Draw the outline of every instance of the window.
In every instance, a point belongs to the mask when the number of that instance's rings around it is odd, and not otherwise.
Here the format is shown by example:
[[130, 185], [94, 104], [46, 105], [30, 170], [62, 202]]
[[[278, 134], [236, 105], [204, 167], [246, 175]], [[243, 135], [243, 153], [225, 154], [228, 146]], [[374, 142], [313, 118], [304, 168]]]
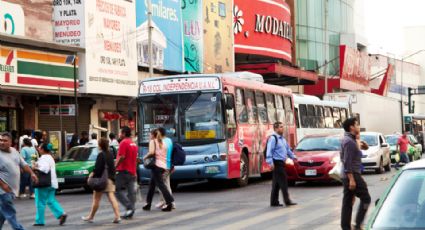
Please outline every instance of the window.
[[292, 101], [291, 97], [284, 97], [284, 106], [286, 114], [286, 120], [287, 124], [292, 125], [294, 124], [294, 115], [292, 107]]
[[316, 121], [316, 114], [314, 105], [307, 105], [307, 112], [309, 128], [317, 128]]
[[279, 121], [285, 124], [286, 124], [285, 119], [285, 112], [283, 103], [283, 99], [281, 95], [275, 95], [277, 111], [277, 121]]
[[303, 128], [307, 128], [309, 127], [308, 122], [307, 110], [307, 106], [303, 104], [300, 104], [299, 107], [300, 121], [302, 129]]
[[255, 93], [256, 97], [256, 104], [257, 106], [259, 119], [260, 123], [267, 123], [268, 121], [267, 111], [265, 101], [265, 97], [264, 93], [261, 92], [257, 92]]
[[325, 125], [326, 128], [333, 128], [334, 126], [332, 113], [332, 109], [329, 107], [325, 107], [324, 109]]
[[347, 110], [346, 108], [341, 108], [341, 122], [343, 122], [347, 119], [348, 115]]
[[295, 110], [295, 117], [296, 127], [299, 128], [300, 128], [299, 116], [298, 109], [297, 108], [293, 109]]
[[[226, 137], [229, 138], [229, 139], [234, 137], [236, 133], [236, 127], [235, 112], [235, 108], [233, 107], [231, 108], [226, 108], [226, 122], [227, 126], [225, 132], [226, 130]], [[230, 100], [234, 101], [234, 96], [231, 94], [226, 94], [226, 95], [229, 101]]]
[[323, 106], [316, 106], [316, 111], [317, 127], [320, 128], [325, 128], [325, 125], [324, 110]]
[[236, 92], [236, 105], [238, 122], [243, 123], [247, 123], [248, 121], [248, 114], [247, 109], [245, 103], [244, 97], [244, 93], [242, 89], [237, 89]]
[[340, 128], [342, 127], [342, 123], [340, 113], [340, 109], [335, 107], [333, 109], [334, 126], [334, 128]]
[[274, 95], [270, 94], [266, 94], [267, 108], [268, 119], [270, 124], [274, 124], [276, 121], [276, 111], [274, 99]]
[[252, 124], [258, 123], [258, 116], [257, 109], [254, 96], [254, 92], [250, 90], [245, 90], [245, 101], [248, 111], [248, 121], [251, 125]]

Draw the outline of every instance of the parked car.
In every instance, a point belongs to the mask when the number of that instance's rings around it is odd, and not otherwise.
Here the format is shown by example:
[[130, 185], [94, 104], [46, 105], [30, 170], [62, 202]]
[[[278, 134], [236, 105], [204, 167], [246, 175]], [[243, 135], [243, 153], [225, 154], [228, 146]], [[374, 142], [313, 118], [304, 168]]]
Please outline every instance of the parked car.
[[425, 160], [420, 160], [408, 164], [397, 173], [390, 184], [388, 189], [384, 192], [380, 199], [375, 202], [376, 206], [373, 211], [369, 219], [366, 229], [374, 230], [389, 229], [425, 229]]
[[340, 159], [340, 150], [342, 135], [328, 134], [330, 135], [312, 135], [306, 136], [299, 142], [294, 151], [297, 158], [293, 166], [285, 167], [288, 175], [288, 182], [293, 185], [298, 181], [332, 181], [333, 179], [329, 177], [328, 173]]
[[[390, 151], [391, 163], [396, 163], [396, 155], [399, 153], [395, 150], [397, 150], [397, 142], [401, 135], [395, 134], [391, 135], [386, 135], [385, 137], [388, 144], [389, 142], [390, 147]], [[421, 153], [420, 151], [416, 146], [414, 147], [410, 145], [408, 145], [408, 153], [410, 161], [414, 161], [417, 160], [421, 158]]]
[[[78, 188], [82, 187], [86, 190], [91, 190], [87, 185], [87, 181], [89, 174], [93, 171], [96, 159], [98, 155], [99, 151], [97, 146], [91, 145], [84, 145], [82, 146], [77, 146], [70, 149], [65, 155], [56, 165], [56, 170], [59, 186], [59, 190], [65, 189]], [[114, 146], [110, 146], [110, 150], [112, 154], [116, 155], [116, 150]]]
[[376, 173], [380, 174], [386, 171], [391, 171], [391, 162], [389, 145], [384, 137], [381, 133], [375, 132], [361, 132], [360, 139], [364, 141], [369, 145], [369, 149], [365, 150], [362, 150], [362, 163], [365, 169], [374, 169]]

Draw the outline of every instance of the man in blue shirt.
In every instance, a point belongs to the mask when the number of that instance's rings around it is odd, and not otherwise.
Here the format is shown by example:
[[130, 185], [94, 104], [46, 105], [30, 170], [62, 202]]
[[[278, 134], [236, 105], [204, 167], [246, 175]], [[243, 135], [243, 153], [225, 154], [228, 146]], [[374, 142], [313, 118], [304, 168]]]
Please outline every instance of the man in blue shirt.
[[266, 162], [272, 167], [273, 173], [272, 188], [271, 192], [270, 205], [273, 207], [278, 207], [284, 205], [279, 203], [279, 189], [282, 191], [284, 202], [287, 206], [296, 205], [296, 203], [292, 202], [289, 197], [288, 188], [287, 177], [285, 169], [285, 163], [288, 157], [292, 159], [296, 159], [295, 155], [294, 155], [283, 136], [284, 126], [282, 122], [276, 122], [273, 127], [276, 132], [269, 137], [267, 143]]

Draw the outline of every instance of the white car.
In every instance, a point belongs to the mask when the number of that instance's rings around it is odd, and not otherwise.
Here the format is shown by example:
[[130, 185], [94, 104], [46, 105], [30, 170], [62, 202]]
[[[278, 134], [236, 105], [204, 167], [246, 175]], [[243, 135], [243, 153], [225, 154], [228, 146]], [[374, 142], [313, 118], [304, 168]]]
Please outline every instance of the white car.
[[381, 133], [373, 132], [361, 132], [360, 136], [361, 140], [365, 141], [369, 146], [369, 150], [362, 150], [362, 163], [365, 169], [374, 169], [377, 174], [383, 173], [385, 171], [390, 171], [391, 167], [390, 150], [389, 145], [384, 137]]

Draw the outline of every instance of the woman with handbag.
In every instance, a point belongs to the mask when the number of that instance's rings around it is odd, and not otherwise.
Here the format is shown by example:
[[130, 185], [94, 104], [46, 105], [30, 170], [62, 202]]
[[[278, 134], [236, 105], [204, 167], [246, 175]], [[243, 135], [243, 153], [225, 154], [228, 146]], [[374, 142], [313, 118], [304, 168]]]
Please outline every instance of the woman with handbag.
[[[166, 203], [162, 210], [163, 211], [172, 211], [172, 204], [174, 201], [174, 199], [164, 183], [163, 177], [164, 171], [171, 169], [167, 161], [167, 154], [171, 147], [172, 143], [170, 139], [165, 136], [165, 128], [158, 128], [156, 132], [156, 138], [149, 141], [149, 150], [148, 154], [144, 158], [144, 166], [151, 169], [151, 178], [145, 206], [144, 205], [143, 210], [148, 211], [151, 209], [151, 205], [156, 186], [158, 187], [164, 197]], [[145, 162], [152, 162], [149, 164]]]
[[[98, 143], [99, 147], [99, 153], [96, 160], [94, 170], [90, 177], [100, 180], [107, 174], [106, 185], [104, 189], [98, 189], [93, 186], [93, 201], [92, 205], [91, 210], [88, 216], [82, 218], [82, 220], [87, 222], [92, 223], [95, 215], [98, 209], [103, 193], [107, 193], [108, 199], [112, 206], [114, 213], [115, 217], [113, 223], [117, 224], [121, 222], [119, 209], [117, 200], [115, 196], [115, 171], [113, 154], [109, 150], [109, 140], [105, 138], [101, 138]], [[89, 180], [89, 186], [91, 184]]]
[[67, 216], [63, 209], [55, 197], [56, 190], [58, 187], [58, 182], [56, 174], [55, 162], [53, 158], [50, 153], [52, 150], [52, 145], [46, 142], [43, 142], [38, 149], [41, 156], [38, 160], [33, 166], [33, 169], [39, 178], [39, 182], [33, 185], [35, 188], [35, 196], [36, 214], [34, 226], [45, 226], [45, 209], [46, 205], [49, 207], [55, 217], [59, 220], [59, 224], [62, 225], [66, 222]]

